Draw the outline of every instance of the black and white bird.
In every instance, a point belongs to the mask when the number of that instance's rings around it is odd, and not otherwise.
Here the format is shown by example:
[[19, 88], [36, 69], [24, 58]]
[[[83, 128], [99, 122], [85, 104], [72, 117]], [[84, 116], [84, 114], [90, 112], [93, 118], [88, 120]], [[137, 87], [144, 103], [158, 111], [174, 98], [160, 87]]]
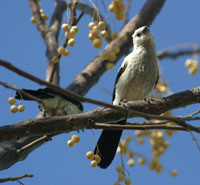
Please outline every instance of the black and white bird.
[[[118, 72], [115, 83], [114, 88], [112, 100], [113, 105], [120, 105], [120, 102], [124, 101], [128, 101], [141, 100], [149, 96], [154, 88], [158, 80], [159, 76], [159, 71], [157, 58], [156, 53], [155, 43], [153, 35], [151, 34], [147, 26], [144, 26], [137, 29], [132, 36], [133, 40], [134, 50], [127, 56], [125, 58]], [[100, 163], [98, 165], [102, 168], [106, 168], [110, 165], [113, 160], [122, 134], [122, 130], [103, 130], [97, 143], [94, 153], [100, 155], [101, 159]], [[117, 122], [117, 124], [125, 124], [126, 120], [122, 120], [124, 121]]]
[[[44, 88], [44, 89], [33, 90], [25, 89], [21, 89], [24, 91], [28, 93], [33, 96], [34, 96], [42, 100], [43, 105], [39, 103], [40, 112], [39, 117], [43, 117], [62, 116], [67, 115], [78, 114], [82, 113], [83, 109], [83, 105], [78, 101], [68, 96], [66, 96], [52, 89], [48, 88]], [[17, 99], [30, 100], [34, 100], [21, 93], [17, 92], [15, 98]], [[44, 106], [45, 104], [45, 108]]]

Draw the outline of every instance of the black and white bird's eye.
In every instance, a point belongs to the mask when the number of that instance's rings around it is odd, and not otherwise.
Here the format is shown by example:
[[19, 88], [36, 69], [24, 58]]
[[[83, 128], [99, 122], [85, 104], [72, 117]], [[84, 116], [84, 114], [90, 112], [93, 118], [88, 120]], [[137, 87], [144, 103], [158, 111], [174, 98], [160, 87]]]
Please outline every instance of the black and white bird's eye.
[[141, 33], [137, 33], [136, 36], [139, 37], [141, 36]]

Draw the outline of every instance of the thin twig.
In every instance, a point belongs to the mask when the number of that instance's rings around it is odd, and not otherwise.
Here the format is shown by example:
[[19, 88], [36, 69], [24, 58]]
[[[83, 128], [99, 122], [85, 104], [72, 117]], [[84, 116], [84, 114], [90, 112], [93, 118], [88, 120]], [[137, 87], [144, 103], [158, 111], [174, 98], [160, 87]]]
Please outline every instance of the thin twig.
[[[188, 43], [184, 44], [180, 44], [173, 46], [169, 47], [158, 52], [157, 55], [158, 59], [171, 58], [175, 59], [175, 58], [186, 55], [190, 55], [193, 54], [196, 60], [197, 58], [198, 60], [198, 53], [200, 53], [200, 49], [199, 49], [197, 44], [195, 43]], [[184, 48], [190, 48], [188, 47], [193, 48], [188, 50], [184, 50], [173, 52], [171, 51]]]
[[31, 148], [33, 145], [38, 145], [36, 144], [43, 142], [41, 141], [45, 141], [52, 140], [48, 137], [50, 136], [45, 135], [37, 139], [30, 143], [29, 143], [16, 151], [19, 153], [24, 153], [22, 152], [27, 151], [27, 149]]
[[2, 183], [10, 181], [17, 181], [21, 179], [29, 177], [29, 178], [33, 178], [35, 176], [31, 174], [25, 174], [21, 176], [12, 177], [4, 178], [0, 179], [0, 183]]
[[190, 130], [189, 132], [196, 144], [197, 148], [199, 151], [200, 153], [200, 146], [197, 140], [194, 135]]

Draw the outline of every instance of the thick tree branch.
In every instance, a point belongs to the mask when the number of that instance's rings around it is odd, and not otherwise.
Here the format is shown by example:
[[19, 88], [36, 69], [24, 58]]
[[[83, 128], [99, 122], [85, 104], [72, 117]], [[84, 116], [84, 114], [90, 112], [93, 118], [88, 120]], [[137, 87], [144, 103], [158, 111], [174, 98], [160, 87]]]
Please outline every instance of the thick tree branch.
[[[50, 22], [50, 27], [48, 32], [45, 36], [44, 40], [46, 44], [46, 55], [48, 59], [47, 63], [46, 76], [46, 80], [58, 85], [59, 83], [59, 63], [58, 65], [57, 63], [55, 68], [55, 64], [51, 61], [54, 56], [57, 56], [58, 40], [58, 38], [62, 21], [62, 17], [64, 12], [66, 9], [66, 3], [62, 1], [55, 1], [55, 6]], [[53, 75], [51, 78], [52, 70], [53, 71]]]
[[[136, 127], [133, 125], [112, 125], [98, 124], [101, 123], [112, 123], [123, 119], [127, 117], [127, 113], [115, 109], [109, 108], [98, 108], [83, 114], [67, 116], [37, 119], [30, 120], [24, 121], [20, 123], [12, 125], [0, 127], [0, 141], [4, 141], [12, 139], [18, 139], [22, 137], [29, 136], [33, 136], [63, 133], [81, 129], [92, 129], [90, 128], [101, 129], [145, 129], [145, 125], [136, 125]], [[167, 120], [175, 122], [181, 125], [180, 130], [192, 130], [200, 132], [199, 128], [191, 126], [191, 128], [187, 126], [183, 125], [185, 119], [171, 117], [161, 116], [155, 116], [164, 112], [196, 103], [200, 103], [200, 86], [183, 92], [177, 93], [173, 95], [160, 99], [155, 99], [148, 101], [141, 100], [141, 101], [128, 102], [126, 105], [131, 110], [139, 111], [143, 112], [148, 119], [152, 119]], [[129, 114], [128, 117], [140, 117], [134, 114]], [[168, 127], [163, 126], [166, 130]], [[180, 127], [174, 127], [175, 129]]]
[[[0, 60], [0, 65], [1, 65], [20, 75], [25, 77], [40, 84], [44, 85], [57, 91], [64, 95], [69, 96], [73, 98], [83, 102], [87, 102], [95, 104], [102, 106], [109, 107], [122, 112], [126, 114], [131, 114], [131, 115], [143, 117], [147, 119], [152, 119], [169, 120], [174, 122], [179, 125], [183, 126], [186, 128], [199, 132], [196, 128], [185, 123], [184, 120], [177, 119], [168, 117], [169, 118], [165, 117], [165, 118], [153, 115], [149, 115], [145, 113], [133, 110], [129, 111], [126, 109], [122, 107], [112, 105], [105, 102], [100, 101], [84, 97], [73, 93], [60, 87], [42, 80], [30, 74], [25, 72], [9, 63], [5, 61]], [[125, 117], [127, 117], [126, 115]]]
[[105, 60], [102, 56], [102, 52], [108, 51], [113, 45], [117, 45], [120, 49], [120, 51], [117, 57], [116, 61], [113, 62], [116, 63], [123, 55], [129, 51], [132, 46], [132, 39], [131, 37], [134, 32], [137, 28], [142, 26], [145, 25], [150, 26], [153, 21], [157, 15], [159, 13], [165, 2], [165, 0], [148, 0], [143, 7], [139, 13], [131, 20], [126, 24], [119, 35], [119, 37], [107, 45], [103, 51], [91, 61], [88, 65], [81, 73], [76, 76], [74, 80], [68, 87], [68, 89], [79, 94], [84, 95], [89, 91], [91, 87], [97, 83], [99, 79], [107, 69], [106, 70], [106, 65], [109, 61]]

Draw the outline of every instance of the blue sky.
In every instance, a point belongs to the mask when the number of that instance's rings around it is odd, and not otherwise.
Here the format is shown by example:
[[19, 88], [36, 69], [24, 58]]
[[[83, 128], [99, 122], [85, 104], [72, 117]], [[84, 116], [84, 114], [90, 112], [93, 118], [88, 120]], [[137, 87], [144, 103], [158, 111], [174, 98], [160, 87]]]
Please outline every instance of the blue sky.
[[[90, 167], [89, 162], [85, 157], [85, 153], [94, 148], [92, 132], [88, 131], [80, 132], [81, 142], [72, 148], [68, 148], [66, 143], [73, 133], [64, 134], [54, 137], [52, 141], [47, 143], [30, 154], [26, 160], [18, 163], [6, 170], [0, 172], [0, 177], [16, 176], [28, 173], [36, 175], [33, 179], [25, 179], [21, 182], [31, 185], [34, 184], [51, 185], [58, 184], [62, 185], [69, 184], [73, 185], [84, 184], [92, 185], [113, 184], [117, 179], [117, 174], [114, 169], [116, 164], [121, 160], [118, 154], [111, 165], [106, 171], [99, 168], [94, 169]], [[28, 1], [19, 1], [1, 0], [0, 17], [1, 22], [0, 39], [0, 58], [9, 61], [14, 65], [40, 78], [45, 79], [46, 62], [44, 42], [35, 26], [30, 23], [31, 12]], [[166, 138], [170, 143], [170, 147], [161, 159], [164, 169], [162, 173], [158, 175], [153, 172], [149, 171], [147, 166], [141, 167], [137, 164], [135, 168], [128, 168], [133, 184], [144, 185], [151, 182], [151, 184], [158, 185], [162, 183], [164, 185], [186, 185], [190, 184], [195, 185], [199, 184], [199, 173], [200, 167], [199, 152], [191, 136], [187, 133], [179, 132], [172, 138]], [[200, 3], [198, 0], [190, 1], [167, 1], [164, 7], [150, 28], [156, 40], [156, 46], [158, 51], [177, 44], [188, 43], [194, 43], [200, 44], [200, 26], [199, 21], [200, 13], [199, 9]], [[83, 69], [101, 50], [93, 48], [87, 36], [88, 32], [88, 24], [92, 18], [86, 15], [81, 20], [79, 26], [79, 32], [76, 38], [77, 44], [74, 48], [70, 48], [71, 56], [61, 60], [61, 86], [66, 87], [74, 79], [75, 75]], [[168, 82], [172, 93], [189, 89], [198, 86], [200, 77], [199, 72], [194, 76], [188, 75], [188, 70], [184, 65], [185, 60], [193, 56], [181, 57], [175, 60], [167, 59], [160, 61], [160, 68], [163, 79]], [[9, 110], [10, 106], [7, 101], [8, 98], [16, 93], [1, 86], [0, 85], [1, 109], [1, 115], [0, 126], [14, 123], [33, 118], [38, 114], [38, 107], [36, 103], [32, 102], [23, 102], [27, 110], [23, 113], [12, 114]], [[111, 103], [111, 95], [102, 91], [102, 87], [112, 92], [113, 86], [117, 71], [123, 59], [123, 57], [113, 70], [106, 72], [96, 85], [85, 96]], [[33, 89], [42, 88], [39, 85], [21, 77], [1, 67], [0, 68], [0, 81], [7, 82], [13, 84], [19, 88], [28, 88]], [[142, 153], [150, 160], [151, 154], [149, 141], [146, 140], [144, 145], [138, 145], [133, 131], [125, 132], [123, 137], [129, 133], [135, 139], [131, 148]], [[197, 104], [186, 108], [181, 108], [174, 112], [175, 115], [186, 115], [191, 113], [198, 109]], [[132, 1], [130, 17], [134, 16], [139, 10], [145, 1], [144, 0], [136, 1]], [[41, 0], [41, 5], [47, 15], [51, 15], [53, 8], [53, 0], [46, 1]], [[112, 21], [114, 15], [110, 15], [110, 22], [113, 31], [119, 31], [121, 27], [121, 21]], [[174, 168], [178, 169], [180, 175], [176, 178], [172, 178], [169, 173]], [[88, 111], [99, 106], [84, 103], [85, 111]], [[100, 130], [94, 132], [97, 139], [100, 131]], [[101, 1], [98, 1], [98, 5], [102, 5]], [[16, 182], [6, 184], [18, 184]]]

